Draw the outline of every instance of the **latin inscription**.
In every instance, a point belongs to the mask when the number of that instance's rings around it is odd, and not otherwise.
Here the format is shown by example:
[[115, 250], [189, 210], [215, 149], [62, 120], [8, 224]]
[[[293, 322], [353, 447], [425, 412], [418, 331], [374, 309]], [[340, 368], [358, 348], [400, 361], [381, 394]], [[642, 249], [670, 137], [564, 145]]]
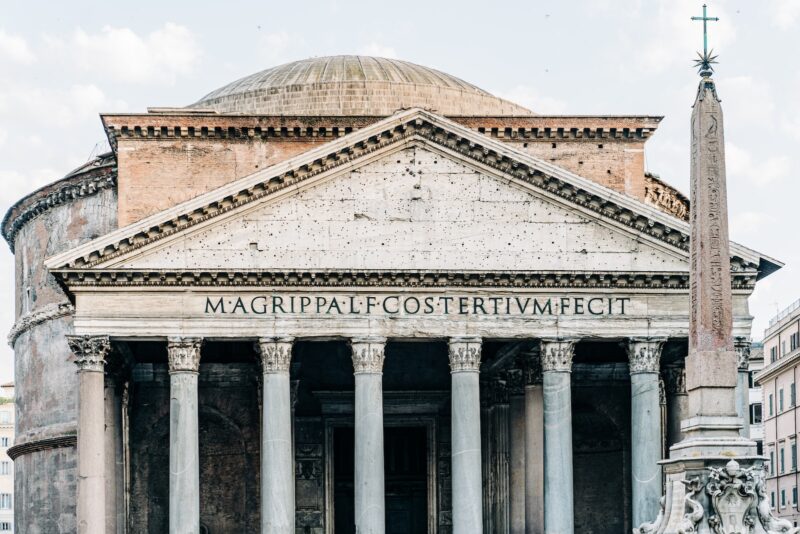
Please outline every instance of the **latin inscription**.
[[429, 296], [391, 295], [356, 295], [345, 296], [335, 295], [271, 295], [206, 297], [204, 313], [216, 315], [277, 315], [300, 314], [333, 315], [377, 315], [396, 316], [441, 315], [546, 316], [559, 315], [626, 315], [626, 307], [631, 299], [626, 297], [555, 297], [551, 298], [510, 296]]

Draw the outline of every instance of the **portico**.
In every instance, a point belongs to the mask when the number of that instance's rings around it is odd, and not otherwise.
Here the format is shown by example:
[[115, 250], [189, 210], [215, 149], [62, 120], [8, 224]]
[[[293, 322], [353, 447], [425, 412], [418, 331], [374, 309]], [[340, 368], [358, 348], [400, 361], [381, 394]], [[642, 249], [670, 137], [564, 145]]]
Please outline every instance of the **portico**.
[[[608, 191], [428, 113], [412, 109], [294, 159], [150, 217], [47, 261], [74, 299], [75, 353], [108, 345], [129, 356], [118, 386], [127, 392], [122, 423], [107, 428], [129, 428], [127, 476], [113, 478], [127, 490], [106, 494], [135, 496], [137, 518], [148, 528], [198, 532], [203, 528], [269, 532], [406, 532], [421, 519], [429, 532], [489, 532], [566, 534], [600, 524], [615, 533], [657, 513], [663, 477], [656, 463], [662, 456], [667, 427], [682, 416], [677, 402], [664, 412], [662, 377], [683, 367], [689, 311], [685, 223], [619, 194]], [[740, 246], [733, 257], [734, 332], [746, 337], [751, 325], [746, 303], [758, 272], [758, 255]], [[79, 434], [97, 432], [97, 406], [103, 406], [102, 388], [87, 386], [80, 405], [94, 408], [79, 415]], [[84, 505], [87, 524], [104, 524], [106, 511]], [[168, 457], [170, 478], [165, 487], [158, 468]], [[397, 439], [420, 453], [402, 457]]]

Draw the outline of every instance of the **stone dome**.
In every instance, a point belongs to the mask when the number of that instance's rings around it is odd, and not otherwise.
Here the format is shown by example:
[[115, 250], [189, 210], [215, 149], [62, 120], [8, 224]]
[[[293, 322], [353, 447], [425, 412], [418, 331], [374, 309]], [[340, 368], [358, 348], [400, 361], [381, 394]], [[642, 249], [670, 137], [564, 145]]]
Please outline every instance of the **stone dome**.
[[210, 93], [189, 107], [193, 109], [212, 109], [222, 113], [281, 115], [387, 116], [403, 108], [419, 107], [449, 116], [491, 116], [532, 115], [531, 110], [497, 97], [452, 75], [401, 60], [364, 56], [329, 56], [302, 60], [274, 67], [237, 80]]

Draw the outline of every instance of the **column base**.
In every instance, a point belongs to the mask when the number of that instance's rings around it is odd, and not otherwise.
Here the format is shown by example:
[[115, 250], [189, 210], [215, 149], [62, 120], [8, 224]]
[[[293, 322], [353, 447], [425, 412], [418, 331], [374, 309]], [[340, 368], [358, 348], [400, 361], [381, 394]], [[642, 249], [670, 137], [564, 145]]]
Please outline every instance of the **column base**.
[[[686, 440], [673, 447], [673, 452], [678, 448], [685, 456], [660, 462], [666, 475], [665, 493], [660, 502], [661, 510], [653, 523], [646, 523], [632, 530], [634, 534], [670, 534], [705, 533], [728, 534], [740, 533], [767, 534], [800, 534], [800, 528], [794, 528], [789, 521], [779, 519], [772, 515], [766, 488], [764, 458], [753, 454], [738, 455], [733, 458], [729, 455], [705, 454], [706, 451], [721, 450], [728, 452], [734, 449], [741, 451], [754, 450], [749, 440], [732, 440], [728, 445], [715, 440], [698, 438], [693, 440]], [[739, 446], [733, 446], [733, 441], [740, 441]]]

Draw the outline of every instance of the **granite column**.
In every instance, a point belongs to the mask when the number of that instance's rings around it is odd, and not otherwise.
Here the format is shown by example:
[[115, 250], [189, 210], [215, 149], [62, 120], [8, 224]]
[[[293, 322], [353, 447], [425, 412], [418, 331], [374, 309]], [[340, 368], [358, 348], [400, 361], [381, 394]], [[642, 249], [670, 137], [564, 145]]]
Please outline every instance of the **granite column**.
[[170, 445], [169, 454], [170, 466], [169, 489], [169, 531], [173, 534], [199, 534], [200, 527], [199, 448], [198, 378], [201, 353], [202, 339], [177, 337], [168, 339], [168, 359], [170, 379]]
[[662, 481], [661, 468], [658, 463], [662, 458], [662, 438], [659, 375], [661, 352], [665, 339], [633, 338], [626, 343], [631, 384], [631, 453], [633, 525], [641, 525], [659, 513], [659, 502], [662, 492]]
[[382, 370], [384, 361], [385, 338], [360, 338], [351, 341], [355, 381], [354, 452], [355, 456], [354, 471], [354, 511], [356, 532], [360, 534], [383, 534], [385, 530], [385, 498], [384, 463]]
[[571, 371], [575, 340], [543, 339], [541, 345], [541, 362], [543, 374], [544, 448], [544, 530], [546, 534], [573, 534], [574, 528], [573, 459], [571, 393]]
[[78, 418], [77, 441], [78, 467], [77, 498], [77, 531], [81, 534], [102, 534], [106, 532], [105, 463], [105, 443], [104, 436], [105, 428], [104, 405], [104, 368], [110, 349], [110, 339], [106, 336], [67, 336], [67, 342], [75, 357], [75, 362], [78, 367]]
[[524, 366], [525, 372], [525, 503], [525, 534], [541, 534], [544, 530], [544, 411], [541, 361], [538, 352], [526, 353]]
[[292, 355], [293, 339], [288, 337], [259, 339], [257, 346], [262, 368], [262, 418], [261, 441], [261, 534], [281, 534], [294, 532], [295, 502], [291, 412], [291, 393], [289, 372]]
[[452, 472], [452, 502], [453, 534], [482, 534], [482, 496], [483, 492], [482, 481], [480, 411], [480, 386], [479, 382], [481, 351], [481, 338], [450, 338], [449, 351], [452, 389], [451, 396], [451, 421], [452, 441], [451, 450]]

